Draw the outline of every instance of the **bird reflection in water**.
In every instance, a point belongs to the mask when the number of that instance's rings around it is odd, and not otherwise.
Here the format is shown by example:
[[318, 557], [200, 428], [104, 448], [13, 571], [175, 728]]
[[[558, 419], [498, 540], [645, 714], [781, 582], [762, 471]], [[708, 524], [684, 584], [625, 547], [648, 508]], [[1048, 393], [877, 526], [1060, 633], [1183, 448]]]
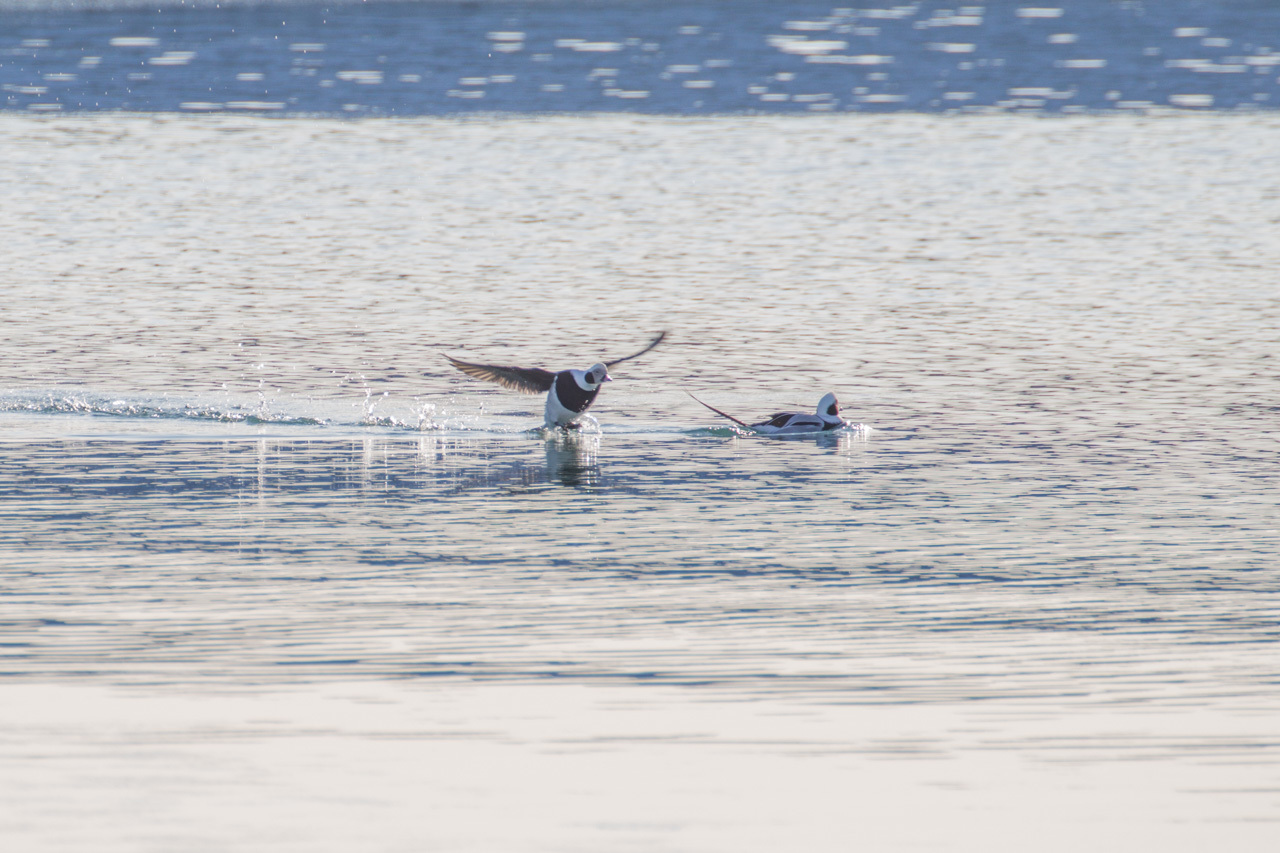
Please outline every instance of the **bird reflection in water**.
[[848, 455], [861, 452], [868, 446], [873, 429], [865, 424], [853, 424], [843, 429], [830, 431], [778, 436], [762, 436], [737, 429], [728, 430], [718, 429], [712, 434], [724, 434], [731, 431], [729, 441], [762, 443], [767, 446], [776, 442], [786, 445], [809, 445], [832, 450], [841, 455]]
[[544, 441], [545, 462], [537, 459], [536, 450], [521, 442], [517, 445], [503, 443], [502, 449], [515, 452], [495, 452], [495, 448], [469, 447], [461, 453], [455, 449], [447, 455], [451, 465], [440, 465], [444, 458], [435, 459], [432, 467], [436, 481], [449, 483], [446, 493], [459, 493], [479, 489], [499, 488], [509, 493], [540, 490], [550, 486], [589, 489], [601, 485], [599, 458], [601, 435], [597, 432], [537, 429]]
[[599, 449], [600, 434], [549, 431], [545, 444], [547, 481], [573, 488], [590, 488], [600, 485]]

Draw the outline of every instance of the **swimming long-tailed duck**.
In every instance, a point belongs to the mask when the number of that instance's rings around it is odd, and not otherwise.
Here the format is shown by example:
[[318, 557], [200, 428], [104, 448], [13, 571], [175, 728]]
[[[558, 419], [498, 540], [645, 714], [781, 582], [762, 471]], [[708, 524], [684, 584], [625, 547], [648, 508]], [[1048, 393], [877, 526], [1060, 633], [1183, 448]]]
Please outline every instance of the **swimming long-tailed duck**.
[[612, 381], [608, 368], [643, 355], [658, 346], [666, 336], [666, 331], [660, 333], [643, 349], [629, 356], [595, 364], [585, 370], [570, 369], [554, 372], [538, 368], [486, 365], [467, 362], [445, 355], [446, 359], [457, 369], [475, 378], [496, 383], [506, 388], [528, 394], [546, 393], [545, 422], [547, 427], [574, 428], [596, 397], [602, 383]]
[[776, 413], [767, 420], [754, 424], [749, 424], [710, 405], [689, 394], [697, 402], [714, 412], [754, 432], [767, 435], [790, 435], [808, 433], [816, 433], [838, 429], [848, 425], [840, 416], [838, 401], [833, 393], [827, 393], [821, 399], [814, 414], [795, 412]]

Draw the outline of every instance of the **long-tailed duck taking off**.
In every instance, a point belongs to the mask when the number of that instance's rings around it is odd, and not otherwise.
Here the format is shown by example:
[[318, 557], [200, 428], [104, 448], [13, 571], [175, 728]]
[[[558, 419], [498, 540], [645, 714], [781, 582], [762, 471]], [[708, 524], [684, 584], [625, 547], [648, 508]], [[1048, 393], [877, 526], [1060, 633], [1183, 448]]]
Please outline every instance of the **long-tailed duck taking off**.
[[547, 427], [573, 428], [585, 413], [596, 397], [602, 383], [612, 381], [608, 368], [643, 355], [658, 346], [666, 336], [666, 331], [660, 333], [643, 349], [629, 356], [595, 364], [585, 370], [570, 369], [554, 372], [538, 368], [476, 364], [459, 360], [445, 354], [445, 358], [457, 369], [475, 378], [496, 383], [506, 388], [528, 394], [546, 393], [545, 422]]
[[710, 405], [689, 394], [697, 402], [714, 412], [753, 432], [766, 435], [790, 435], [821, 432], [835, 430], [849, 425], [839, 415], [839, 403], [833, 393], [827, 393], [821, 399], [814, 414], [795, 412], [783, 412], [772, 415], [768, 420], [753, 424], [749, 424]]

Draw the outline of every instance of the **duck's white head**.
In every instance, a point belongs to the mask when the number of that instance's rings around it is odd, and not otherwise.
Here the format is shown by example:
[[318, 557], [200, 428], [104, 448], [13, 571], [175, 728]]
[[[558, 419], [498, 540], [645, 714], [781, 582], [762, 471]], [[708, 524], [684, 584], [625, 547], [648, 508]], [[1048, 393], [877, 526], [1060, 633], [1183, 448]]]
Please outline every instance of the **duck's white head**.
[[825, 423], [843, 423], [840, 413], [839, 403], [834, 393], [829, 392], [822, 397], [816, 408], [816, 413]]
[[603, 363], [598, 363], [583, 371], [574, 371], [577, 380], [579, 385], [586, 390], [590, 391], [598, 389], [604, 382], [613, 381], [608, 373], [607, 368]]

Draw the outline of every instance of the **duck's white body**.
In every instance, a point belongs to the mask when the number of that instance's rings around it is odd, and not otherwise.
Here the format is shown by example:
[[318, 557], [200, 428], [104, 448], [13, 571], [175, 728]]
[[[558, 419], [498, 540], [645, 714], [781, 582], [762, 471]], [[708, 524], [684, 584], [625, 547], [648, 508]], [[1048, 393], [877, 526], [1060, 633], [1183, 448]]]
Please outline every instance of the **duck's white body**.
[[819, 402], [814, 413], [784, 412], [774, 414], [767, 420], [750, 425], [695, 398], [693, 399], [712, 411], [748, 429], [763, 435], [793, 435], [824, 432], [839, 429], [849, 424], [839, 416], [839, 403], [833, 393], [826, 393]]
[[602, 384], [612, 380], [604, 364], [597, 364], [586, 370], [568, 370], [557, 373], [547, 394], [544, 415], [545, 424], [548, 428], [576, 426], [594, 400]]

